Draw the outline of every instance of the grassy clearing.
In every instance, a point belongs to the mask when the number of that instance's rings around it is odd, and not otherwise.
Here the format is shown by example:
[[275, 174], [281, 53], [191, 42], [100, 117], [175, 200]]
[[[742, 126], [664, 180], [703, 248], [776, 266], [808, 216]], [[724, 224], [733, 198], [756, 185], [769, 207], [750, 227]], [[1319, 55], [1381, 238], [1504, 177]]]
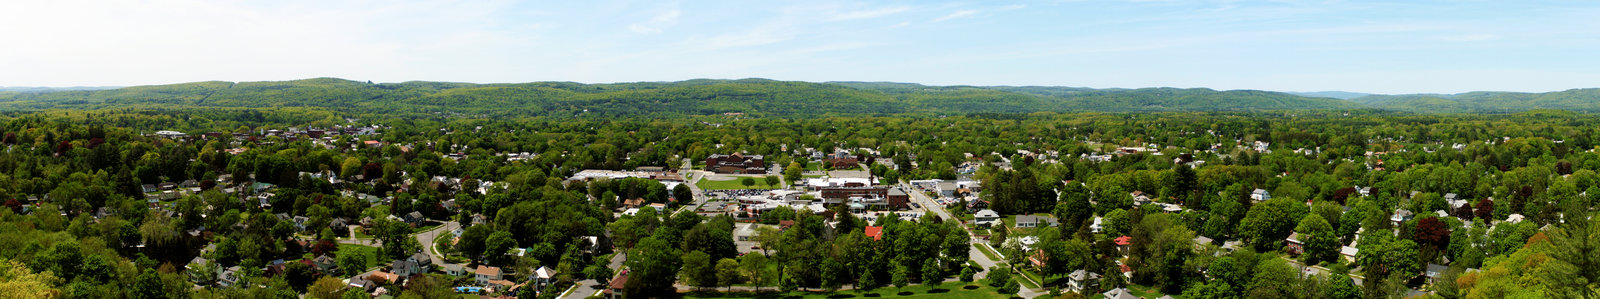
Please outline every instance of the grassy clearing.
[[708, 179], [703, 179], [697, 182], [696, 186], [703, 190], [723, 190], [746, 189], [777, 189], [781, 188], [781, 185], [769, 185], [765, 184], [765, 180], [761, 178], [755, 178], [756, 184], [748, 187], [742, 184], [739, 179], [724, 181], [716, 181]]
[[338, 251], [342, 253], [363, 252], [363, 255], [367, 257], [367, 261], [364, 266], [366, 268], [370, 268], [378, 265], [378, 254], [379, 248], [375, 247], [349, 244], [338, 244]]

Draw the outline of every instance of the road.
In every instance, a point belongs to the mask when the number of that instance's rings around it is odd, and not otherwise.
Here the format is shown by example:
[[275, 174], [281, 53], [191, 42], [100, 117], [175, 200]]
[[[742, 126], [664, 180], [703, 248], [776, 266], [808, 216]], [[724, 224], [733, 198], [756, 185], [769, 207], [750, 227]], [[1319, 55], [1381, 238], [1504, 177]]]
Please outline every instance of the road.
[[[606, 286], [593, 279], [587, 279], [575, 283], [574, 290], [565, 297], [567, 299], [581, 299], [594, 295], [603, 290]], [[625, 252], [617, 252], [611, 259], [608, 267], [612, 269], [615, 274], [620, 267], [625, 259]]]
[[449, 264], [442, 255], [438, 254], [437, 250], [434, 246], [435, 239], [442, 236], [453, 239], [454, 235], [450, 233], [459, 227], [459, 222], [455, 221], [448, 221], [443, 224], [431, 230], [419, 233], [414, 235], [418, 241], [425, 249], [424, 251], [428, 253], [432, 260], [435, 268], [441, 268], [446, 265]]
[[[925, 210], [930, 210], [940, 217], [945, 220], [949, 220], [956, 219], [948, 213], [948, 212], [919, 189], [913, 187], [905, 183], [901, 183], [900, 187], [907, 190], [913, 201], [918, 203], [923, 206]], [[986, 240], [980, 240], [976, 238], [972, 238], [969, 250], [969, 259], [977, 263], [985, 269], [985, 270], [999, 265], [998, 261], [991, 260], [978, 249], [979, 242], [986, 242]], [[1042, 296], [1047, 294], [1038, 290], [1030, 289], [1025, 286], [1021, 286], [1018, 296], [1025, 298], [1033, 298]], [[987, 271], [983, 271], [976, 274], [974, 278], [981, 278], [986, 277]], [[1013, 274], [1017, 276], [1021, 276], [1021, 274]], [[967, 233], [971, 234], [970, 229]]]
[[[447, 221], [428, 231], [414, 233], [413, 235], [424, 248], [433, 261], [434, 267], [439, 268], [449, 263], [433, 247], [435, 238], [443, 236], [448, 237], [454, 237], [449, 233], [459, 227], [459, 222], [453, 221]], [[342, 244], [346, 244], [378, 247], [382, 247], [382, 242], [374, 238], [370, 239], [341, 239], [336, 242]]]
[[708, 199], [701, 189], [697, 186], [697, 182], [705, 177], [706, 173], [692, 169], [692, 161], [686, 158], [683, 165], [690, 166], [681, 169], [685, 177], [686, 184], [688, 185], [693, 195], [693, 202], [688, 204], [684, 204], [677, 212], [691, 211], [695, 208], [705, 203]]
[[905, 183], [901, 183], [899, 186], [909, 194], [913, 201], [923, 206], [925, 210], [931, 210], [943, 220], [951, 220], [955, 219], [939, 204], [926, 196], [924, 192]]

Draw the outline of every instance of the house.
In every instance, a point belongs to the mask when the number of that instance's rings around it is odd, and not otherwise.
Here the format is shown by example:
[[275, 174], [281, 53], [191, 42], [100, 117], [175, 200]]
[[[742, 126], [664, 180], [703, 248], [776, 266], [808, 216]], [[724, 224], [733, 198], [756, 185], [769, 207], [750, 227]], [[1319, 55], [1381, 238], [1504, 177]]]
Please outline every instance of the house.
[[629, 277], [626, 271], [611, 280], [606, 289], [602, 291], [607, 299], [619, 299], [627, 297], [624, 292], [627, 281]]
[[876, 241], [881, 240], [883, 233], [883, 226], [869, 226], [864, 229], [864, 235], [868, 237], [872, 237]]
[[1015, 218], [1015, 227], [1019, 228], [1050, 227], [1055, 227], [1059, 226], [1059, 221], [1055, 217], [1043, 216], [1020, 215]]
[[326, 254], [324, 254], [314, 258], [312, 261], [313, 265], [317, 267], [319, 271], [328, 275], [337, 275], [339, 269], [335, 259]]
[[1148, 204], [1152, 202], [1151, 198], [1148, 195], [1141, 191], [1134, 191], [1130, 193], [1133, 200], [1135, 206], [1140, 206]]
[[1099, 216], [1094, 217], [1090, 226], [1091, 233], [1100, 233], [1103, 228], [1103, 218]]
[[142, 188], [143, 193], [153, 193], [161, 191], [156, 185], [152, 184], [144, 184], [143, 183]]
[[424, 253], [418, 252], [408, 257], [407, 260], [415, 268], [411, 270], [413, 273], [422, 274], [429, 272], [432, 269], [433, 263], [432, 257]]
[[618, 209], [627, 209], [638, 208], [644, 205], [646, 202], [641, 196], [640, 198], [628, 199], [623, 201]]
[[1299, 232], [1293, 232], [1285, 239], [1286, 243], [1286, 250], [1289, 254], [1296, 255], [1302, 254], [1304, 249], [1303, 248], [1304, 244], [1302, 240], [1302, 236], [1297, 233]]
[[982, 228], [986, 228], [991, 226], [999, 221], [1000, 215], [996, 212], [990, 209], [983, 209], [974, 214], [975, 219], [974, 224]]
[[395, 274], [386, 272], [376, 271], [367, 277], [367, 279], [373, 281], [386, 284], [394, 284], [399, 283], [401, 277]]
[[1131, 237], [1125, 235], [1113, 239], [1114, 244], [1116, 245], [1119, 251], [1122, 255], [1127, 255], [1131, 244]]
[[415, 226], [421, 226], [426, 219], [420, 212], [414, 211], [404, 215], [402, 218], [404, 221]]
[[342, 217], [332, 219], [329, 224], [329, 228], [337, 234], [347, 233], [349, 229], [349, 219]]
[[303, 231], [307, 228], [305, 226], [310, 218], [303, 216], [295, 216], [291, 218], [291, 219], [298, 230]]
[[1128, 289], [1124, 288], [1118, 288], [1106, 292], [1102, 294], [1106, 299], [1142, 299], [1137, 296], [1132, 294]]
[[1359, 251], [1359, 249], [1355, 247], [1351, 246], [1342, 246], [1340, 250], [1340, 254], [1343, 259], [1347, 262], [1354, 262]]
[[220, 287], [231, 287], [237, 285], [240, 281], [239, 273], [243, 269], [239, 266], [232, 266], [218, 273], [218, 277], [217, 282]]
[[1449, 267], [1442, 265], [1430, 263], [1426, 265], [1425, 270], [1423, 274], [1427, 279], [1429, 284], [1436, 284], [1439, 277], [1443, 275], [1443, 273], [1447, 271]]
[[359, 276], [357, 276], [349, 279], [347, 286], [351, 288], [360, 289], [364, 292], [370, 293], [371, 292], [378, 287], [378, 283]]
[[[208, 266], [215, 266], [213, 265], [209, 265], [210, 261], [202, 257], [197, 256], [190, 261], [185, 267], [186, 271], [201, 271], [202, 268]], [[201, 285], [208, 284], [212, 278], [204, 275], [190, 275], [191, 282]]]
[[1413, 218], [1415, 213], [1405, 209], [1398, 209], [1391, 215], [1390, 219], [1395, 227], [1399, 227], [1403, 223]]
[[941, 181], [936, 184], [936, 189], [938, 190], [938, 194], [942, 197], [954, 197], [956, 192], [959, 188], [956, 182], [950, 181]]
[[1254, 189], [1251, 193], [1250, 198], [1255, 201], [1265, 201], [1270, 199], [1270, 195], [1268, 191], [1263, 189]]
[[989, 202], [986, 200], [979, 199], [975, 199], [968, 202], [967, 207], [969, 212], [977, 211], [983, 209], [987, 209], [989, 206]]
[[1068, 275], [1067, 289], [1071, 291], [1081, 293], [1087, 290], [1091, 290], [1097, 287], [1102, 276], [1097, 273], [1085, 271], [1080, 269], [1073, 272]]
[[1042, 249], [1035, 249], [1033, 253], [1028, 255], [1028, 260], [1035, 269], [1043, 269], [1046, 265], [1049, 259], [1044, 253]]
[[1203, 250], [1207, 247], [1206, 246], [1214, 244], [1214, 239], [1203, 236], [1197, 236], [1192, 240], [1195, 244], [1194, 248], [1198, 251]]
[[442, 264], [441, 270], [447, 275], [452, 276], [459, 276], [464, 275], [467, 273], [464, 266], [457, 264]]
[[488, 285], [490, 280], [503, 280], [501, 269], [497, 267], [487, 266], [480, 266], [475, 270], [475, 281], [481, 285]]
[[541, 266], [540, 268], [536, 269], [531, 277], [534, 287], [539, 290], [543, 290], [547, 286], [554, 283], [556, 279], [557, 272], [553, 269], [546, 266]]
[[414, 272], [417, 268], [413, 262], [406, 260], [396, 260], [391, 263], [391, 271], [398, 276], [403, 277], [409, 277], [413, 275], [422, 274], [418, 272]]

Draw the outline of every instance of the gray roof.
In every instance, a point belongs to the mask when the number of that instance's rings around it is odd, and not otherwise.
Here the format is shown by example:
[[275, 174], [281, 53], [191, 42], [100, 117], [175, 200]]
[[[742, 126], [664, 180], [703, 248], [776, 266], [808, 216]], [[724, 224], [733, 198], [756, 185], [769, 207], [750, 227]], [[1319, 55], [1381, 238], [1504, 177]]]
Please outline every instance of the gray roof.
[[1104, 297], [1110, 299], [1140, 299], [1139, 297], [1132, 295], [1130, 291], [1125, 288], [1117, 288], [1103, 293]]
[[997, 218], [1001, 216], [998, 213], [990, 209], [983, 209], [974, 214], [974, 218]]

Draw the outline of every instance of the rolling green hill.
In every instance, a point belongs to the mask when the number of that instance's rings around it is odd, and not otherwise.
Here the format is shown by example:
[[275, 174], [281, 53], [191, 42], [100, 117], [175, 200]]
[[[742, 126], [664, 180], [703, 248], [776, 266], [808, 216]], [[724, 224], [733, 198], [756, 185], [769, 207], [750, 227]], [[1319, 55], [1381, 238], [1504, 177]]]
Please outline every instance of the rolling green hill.
[[96, 90], [30, 92], [18, 91], [0, 92], [0, 110], [144, 108], [196, 108], [316, 107], [356, 112], [433, 113], [607, 117], [637, 115], [706, 115], [737, 111], [757, 116], [798, 117], [851, 115], [916, 114], [1023, 113], [1046, 111], [1209, 111], [1238, 110], [1358, 109], [1366, 107], [1356, 102], [1264, 91], [1161, 88], [1117, 89], [1023, 86], [928, 86], [917, 84], [869, 82], [837, 82], [819, 83], [758, 79], [586, 84], [567, 82], [540, 82], [509, 84], [483, 84], [432, 82], [373, 83], [331, 78], [318, 78], [305, 80], [236, 83], [215, 81]]
[[1376, 108], [1405, 111], [1434, 113], [1443, 112], [1512, 112], [1543, 109], [1552, 109], [1585, 112], [1600, 112], [1600, 90], [1591, 88], [1542, 93], [1500, 92], [1473, 92], [1451, 95], [1428, 94], [1408, 95], [1376, 95], [1357, 98], [1350, 100]]

